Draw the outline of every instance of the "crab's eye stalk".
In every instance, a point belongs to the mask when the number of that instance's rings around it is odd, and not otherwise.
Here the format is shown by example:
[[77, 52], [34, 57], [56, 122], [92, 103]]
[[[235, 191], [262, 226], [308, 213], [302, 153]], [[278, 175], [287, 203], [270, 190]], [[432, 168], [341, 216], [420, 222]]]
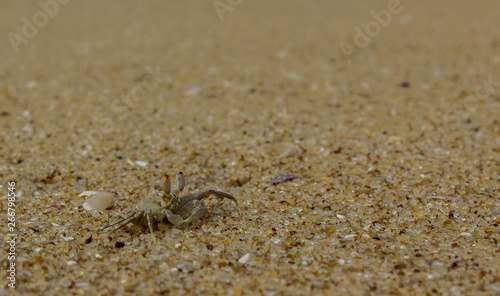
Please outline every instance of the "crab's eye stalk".
[[165, 174], [162, 178], [161, 181], [161, 187], [164, 192], [168, 194], [169, 193], [171, 188], [169, 176]]
[[176, 177], [176, 190], [179, 192], [183, 190], [185, 186], [185, 178], [183, 172], [179, 172], [177, 176]]

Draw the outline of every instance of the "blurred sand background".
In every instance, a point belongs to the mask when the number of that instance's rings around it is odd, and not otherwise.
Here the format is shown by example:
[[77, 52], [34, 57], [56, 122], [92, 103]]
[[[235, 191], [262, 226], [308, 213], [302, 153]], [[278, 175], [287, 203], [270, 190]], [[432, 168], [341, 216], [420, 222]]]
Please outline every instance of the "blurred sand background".
[[[8, 243], [3, 243], [0, 295], [153, 295], [500, 295], [500, 204], [500, 22], [498, 1], [353, 1], [71, 1], [67, 3], [51, 2], [47, 11], [36, 1], [0, 1], [0, 173], [2, 204], [2, 235], [6, 238], [8, 182], [16, 182], [16, 290], [7, 287]], [[148, 232], [127, 226], [110, 235], [97, 235], [89, 245], [83, 241], [92, 230], [135, 204], [154, 189], [164, 172], [173, 176], [181, 170], [187, 175], [186, 192], [213, 188], [230, 193], [240, 200], [242, 216], [229, 201], [216, 208], [214, 200], [207, 200], [211, 210], [201, 221], [177, 228], [163, 223], [155, 233], [156, 244]], [[108, 191], [119, 196], [114, 207], [96, 214], [81, 208], [85, 198], [77, 195], [86, 190]], [[294, 174], [300, 178], [274, 185], [267, 182], [279, 174]], [[47, 212], [51, 205], [65, 205]]]

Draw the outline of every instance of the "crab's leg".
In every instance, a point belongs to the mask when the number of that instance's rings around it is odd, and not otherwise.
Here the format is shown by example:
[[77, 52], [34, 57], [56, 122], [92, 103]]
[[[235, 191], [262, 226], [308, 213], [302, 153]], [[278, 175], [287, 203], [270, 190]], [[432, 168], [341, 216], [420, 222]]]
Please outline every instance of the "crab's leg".
[[155, 240], [155, 237], [153, 231], [151, 217], [151, 210], [149, 210], [151, 209], [147, 210], [146, 215], [148, 226], [151, 233], [153, 237], [153, 240]]
[[141, 217], [141, 216], [143, 212], [139, 211], [134, 211], [134, 214], [131, 216], [122, 220], [122, 221], [111, 229], [110, 233], [111, 233], [123, 226]]
[[121, 215], [127, 215], [126, 217], [122, 216], [121, 216], [114, 218], [107, 222], [103, 224], [93, 232], [92, 233], [89, 237], [91, 236], [98, 231], [111, 227], [134, 215], [135, 211], [133, 210], [129, 210], [125, 212]]
[[92, 237], [95, 233], [101, 230], [118, 225], [111, 231], [113, 231], [122, 226], [128, 223], [134, 219], [137, 218], [136, 216], [138, 212], [134, 210], [129, 210], [122, 214], [127, 216], [122, 216], [115, 218], [108, 222], [103, 224], [89, 235], [88, 238]]
[[213, 190], [205, 190], [207, 191], [202, 191], [190, 194], [183, 196], [183, 197], [179, 206], [179, 210], [180, 209], [191, 201], [194, 200], [200, 200], [200, 201], [207, 198], [212, 195], [213, 195], [221, 200], [225, 198], [229, 199], [235, 202], [235, 203], [239, 210], [239, 204], [236, 198], [229, 194], [224, 192]]

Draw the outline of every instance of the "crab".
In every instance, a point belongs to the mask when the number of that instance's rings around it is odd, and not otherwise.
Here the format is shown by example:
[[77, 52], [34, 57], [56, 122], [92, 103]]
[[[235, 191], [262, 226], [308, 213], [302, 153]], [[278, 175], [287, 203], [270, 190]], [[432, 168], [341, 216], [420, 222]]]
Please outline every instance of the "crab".
[[228, 193], [214, 190], [206, 190], [184, 195], [179, 195], [185, 186], [185, 178], [183, 173], [179, 172], [176, 177], [176, 185], [174, 190], [171, 190], [170, 179], [166, 173], [161, 180], [161, 190], [154, 193], [144, 198], [136, 205], [135, 209], [131, 209], [124, 212], [119, 216], [102, 225], [90, 234], [86, 240], [87, 244], [92, 241], [92, 236], [97, 232], [111, 227], [111, 233], [131, 222], [135, 224], [147, 225], [152, 235], [154, 240], [153, 225], [158, 222], [162, 222], [166, 218], [171, 223], [176, 226], [196, 221], [200, 218], [207, 212], [207, 208], [203, 200], [213, 195], [219, 199], [218, 206], [225, 198], [234, 201], [239, 211], [239, 205], [237, 199]]

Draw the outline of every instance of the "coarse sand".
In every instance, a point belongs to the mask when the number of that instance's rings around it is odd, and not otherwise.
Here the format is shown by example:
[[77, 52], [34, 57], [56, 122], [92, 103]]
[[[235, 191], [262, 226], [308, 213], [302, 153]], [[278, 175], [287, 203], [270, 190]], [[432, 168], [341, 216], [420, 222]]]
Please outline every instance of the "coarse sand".
[[[0, 196], [2, 200], [1, 295], [495, 295], [500, 295], [500, 17], [500, 1], [396, 1], [265, 1], [261, 0], [169, 1], [40, 1], [0, 1]], [[134, 206], [144, 197], [158, 190], [163, 173], [175, 176], [180, 170], [186, 174], [186, 193], [209, 189], [227, 192], [239, 199], [241, 215], [233, 202], [207, 198], [208, 212], [199, 221], [176, 227], [167, 222], [158, 224], [153, 237], [147, 229], [129, 223], [111, 233], [99, 231], [87, 245], [85, 238], [99, 226]], [[117, 198], [114, 206], [101, 212], [84, 210], [85, 191], [108, 192]]]

